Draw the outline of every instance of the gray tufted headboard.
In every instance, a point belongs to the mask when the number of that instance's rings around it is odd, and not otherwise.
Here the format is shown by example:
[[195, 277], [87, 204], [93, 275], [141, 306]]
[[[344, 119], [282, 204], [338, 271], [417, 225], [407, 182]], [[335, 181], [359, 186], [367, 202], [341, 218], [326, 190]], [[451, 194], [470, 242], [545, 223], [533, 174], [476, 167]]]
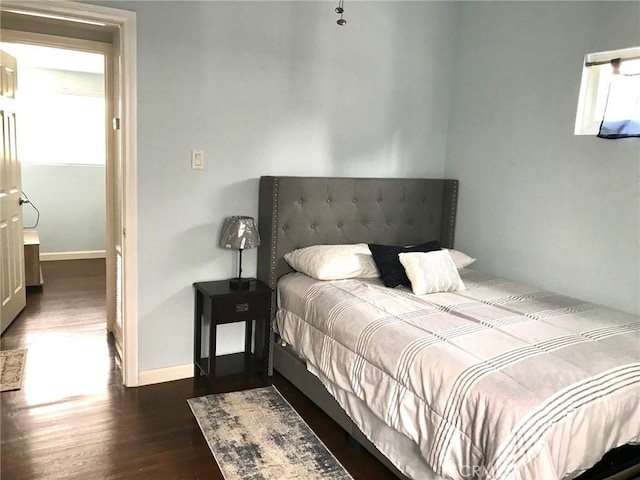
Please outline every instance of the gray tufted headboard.
[[409, 245], [437, 239], [443, 247], [453, 248], [458, 185], [458, 180], [430, 179], [342, 178], [320, 177], [279, 177], [267, 176], [260, 179], [258, 228], [261, 238], [261, 244], [258, 250], [258, 278], [274, 288], [279, 277], [292, 271], [282, 256], [296, 248], [319, 244], [374, 243], [394, 245]]

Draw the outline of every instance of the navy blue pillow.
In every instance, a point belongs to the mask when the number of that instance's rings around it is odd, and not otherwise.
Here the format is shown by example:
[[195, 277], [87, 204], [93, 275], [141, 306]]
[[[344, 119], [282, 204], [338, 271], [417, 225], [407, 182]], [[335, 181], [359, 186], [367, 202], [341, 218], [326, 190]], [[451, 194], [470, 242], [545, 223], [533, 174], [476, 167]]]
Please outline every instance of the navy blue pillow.
[[413, 246], [407, 247], [373, 244], [368, 244], [377, 267], [380, 272], [380, 276], [385, 285], [392, 288], [402, 285], [410, 287], [411, 283], [406, 274], [403, 265], [400, 263], [398, 255], [401, 253], [414, 252], [427, 252], [441, 250], [439, 242], [434, 240], [429, 242]]

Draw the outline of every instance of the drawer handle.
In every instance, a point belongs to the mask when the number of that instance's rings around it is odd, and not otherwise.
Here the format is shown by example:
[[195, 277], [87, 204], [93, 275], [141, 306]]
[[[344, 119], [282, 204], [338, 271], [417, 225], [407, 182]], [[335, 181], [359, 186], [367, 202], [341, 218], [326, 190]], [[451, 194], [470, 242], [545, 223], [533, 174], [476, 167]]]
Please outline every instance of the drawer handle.
[[249, 310], [249, 304], [247, 303], [243, 303], [241, 304], [236, 304], [235, 307], [235, 311], [238, 312], [245, 312]]

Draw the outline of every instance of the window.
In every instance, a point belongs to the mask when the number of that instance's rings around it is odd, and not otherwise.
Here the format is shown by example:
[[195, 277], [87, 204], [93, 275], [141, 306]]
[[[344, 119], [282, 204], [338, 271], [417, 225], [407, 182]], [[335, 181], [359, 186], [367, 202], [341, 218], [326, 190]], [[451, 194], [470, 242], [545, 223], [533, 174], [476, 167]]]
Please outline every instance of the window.
[[[631, 75], [640, 74], [640, 46], [621, 50], [594, 53], [586, 55], [584, 64], [574, 134], [579, 135], [597, 135], [604, 116], [611, 81], [613, 74], [612, 60], [620, 58], [620, 74]], [[634, 92], [629, 92], [629, 101], [635, 102], [636, 98], [631, 98]]]
[[104, 66], [104, 56], [99, 54], [30, 45], [2, 43], [0, 47], [17, 58], [19, 79], [17, 97], [19, 104], [19, 115], [17, 133], [18, 151], [22, 164], [61, 165], [105, 165], [106, 149]]

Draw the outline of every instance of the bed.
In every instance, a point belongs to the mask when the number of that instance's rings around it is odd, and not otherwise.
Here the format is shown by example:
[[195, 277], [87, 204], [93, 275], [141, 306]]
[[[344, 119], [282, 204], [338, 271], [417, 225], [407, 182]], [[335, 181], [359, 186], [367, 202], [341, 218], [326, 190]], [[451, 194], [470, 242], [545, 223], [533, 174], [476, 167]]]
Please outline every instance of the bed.
[[390, 467], [399, 478], [573, 478], [597, 462], [605, 452], [622, 444], [640, 442], [639, 424], [627, 420], [640, 417], [640, 362], [637, 354], [639, 318], [466, 269], [460, 270], [465, 290], [415, 296], [409, 289], [388, 289], [376, 278], [319, 281], [291, 270], [283, 255], [306, 246], [369, 243], [392, 245], [412, 245], [435, 239], [445, 248], [453, 248], [458, 185], [456, 180], [262, 177], [260, 183], [259, 227], [262, 240], [258, 261], [258, 277], [278, 290], [273, 316], [278, 335], [272, 344], [272, 365], [338, 422], [354, 438]]

